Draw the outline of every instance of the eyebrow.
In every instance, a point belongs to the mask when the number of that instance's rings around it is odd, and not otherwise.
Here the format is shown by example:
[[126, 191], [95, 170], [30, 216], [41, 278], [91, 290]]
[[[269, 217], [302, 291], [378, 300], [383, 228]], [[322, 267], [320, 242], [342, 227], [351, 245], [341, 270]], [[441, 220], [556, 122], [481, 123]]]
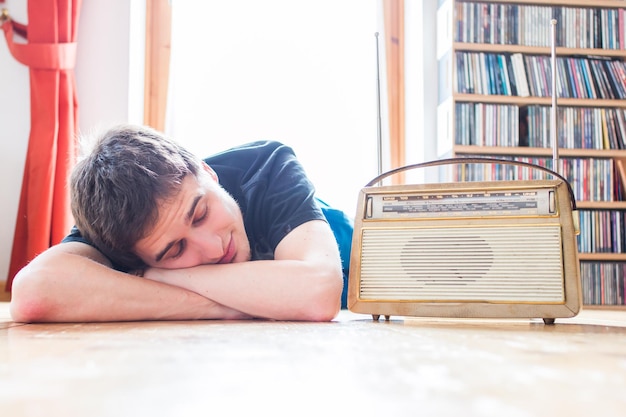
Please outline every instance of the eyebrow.
[[[203, 195], [197, 195], [192, 202], [189, 210], [186, 215], [185, 219], [185, 223], [188, 224], [192, 221], [196, 208], [199, 202]], [[172, 241], [167, 244], [165, 248], [156, 255], [155, 260], [158, 264], [162, 259], [167, 253], [178, 241]]]

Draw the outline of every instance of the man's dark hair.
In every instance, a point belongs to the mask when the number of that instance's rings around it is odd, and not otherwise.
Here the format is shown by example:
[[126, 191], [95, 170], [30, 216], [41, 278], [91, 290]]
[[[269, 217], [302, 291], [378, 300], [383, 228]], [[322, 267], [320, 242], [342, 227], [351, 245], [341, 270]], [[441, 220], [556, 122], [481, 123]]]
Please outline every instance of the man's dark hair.
[[71, 175], [71, 207], [76, 225], [84, 237], [89, 240], [117, 265], [130, 269], [139, 269], [146, 266], [133, 252], [134, 245], [150, 231], [157, 221], [159, 203], [177, 195], [182, 181], [188, 173], [197, 176], [203, 162], [172, 140], [148, 127], [123, 125], [107, 130], [98, 138], [91, 152], [78, 162]]

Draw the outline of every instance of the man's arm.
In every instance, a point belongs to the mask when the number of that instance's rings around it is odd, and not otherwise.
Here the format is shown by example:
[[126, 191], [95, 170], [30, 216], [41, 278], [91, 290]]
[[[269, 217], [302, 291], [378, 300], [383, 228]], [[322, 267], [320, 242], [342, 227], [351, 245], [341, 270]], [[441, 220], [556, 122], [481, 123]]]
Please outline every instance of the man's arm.
[[314, 220], [303, 224], [292, 231], [280, 242], [275, 252], [275, 260], [257, 261], [219, 265], [205, 265], [179, 270], [170, 270], [153, 268], [146, 271], [145, 277], [188, 289], [228, 307], [258, 317], [282, 320], [297, 320], [328, 321], [335, 317], [340, 308], [340, 300], [343, 283], [340, 259], [336, 241], [328, 224], [320, 220]]
[[250, 316], [226, 307], [191, 291], [113, 270], [104, 256], [94, 248], [82, 243], [72, 242], [59, 244], [42, 253], [17, 274], [13, 283], [10, 310], [14, 320], [20, 322], [70, 322], [205, 319], [231, 319], [250, 318]]

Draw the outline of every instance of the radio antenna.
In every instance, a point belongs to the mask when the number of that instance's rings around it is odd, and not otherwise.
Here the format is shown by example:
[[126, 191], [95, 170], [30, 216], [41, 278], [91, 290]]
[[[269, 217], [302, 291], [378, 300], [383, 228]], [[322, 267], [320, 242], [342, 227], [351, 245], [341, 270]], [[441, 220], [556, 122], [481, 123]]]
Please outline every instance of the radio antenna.
[[[551, 76], [552, 92], [551, 123], [551, 136], [553, 151], [553, 171], [560, 175], [558, 164], [559, 156], [559, 151], [557, 117], [557, 83], [556, 60], [556, 30], [557, 20], [552, 18], [551, 23], [551, 68], [552, 72]], [[577, 213], [574, 202], [572, 213], [572, 217], [574, 226], [574, 231], [576, 235], [580, 234], [580, 219]], [[572, 200], [573, 201], [576, 199], [570, 184], [569, 188]]]
[[380, 67], [379, 58], [379, 40], [378, 42], [379, 33], [375, 31], [376, 49], [376, 89], [377, 111], [377, 146], [378, 168], [378, 175], [381, 175], [383, 171], [382, 150], [382, 136], [381, 95]]
[[551, 23], [551, 66], [552, 72], [551, 76], [552, 90], [551, 124], [551, 138], [553, 150], [553, 170], [558, 173], [559, 146], [558, 142], [557, 121], [557, 90], [556, 59], [556, 28], [557, 20], [552, 18]]

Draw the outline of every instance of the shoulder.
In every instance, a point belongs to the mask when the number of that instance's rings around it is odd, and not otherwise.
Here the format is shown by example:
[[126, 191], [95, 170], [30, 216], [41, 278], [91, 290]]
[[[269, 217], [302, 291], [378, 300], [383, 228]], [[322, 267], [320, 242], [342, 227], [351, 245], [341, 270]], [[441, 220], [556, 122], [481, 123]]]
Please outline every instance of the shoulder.
[[209, 165], [217, 163], [231, 162], [243, 159], [247, 161], [265, 158], [272, 155], [278, 155], [282, 154], [296, 156], [292, 148], [279, 141], [267, 140], [262, 140], [239, 145], [205, 158], [205, 160]]
[[278, 141], [267, 140], [247, 143], [224, 151], [207, 158], [204, 161], [215, 170], [222, 184], [227, 190], [232, 191], [232, 187], [243, 187], [283, 175], [288, 172], [301, 171], [300, 164], [292, 148]]

